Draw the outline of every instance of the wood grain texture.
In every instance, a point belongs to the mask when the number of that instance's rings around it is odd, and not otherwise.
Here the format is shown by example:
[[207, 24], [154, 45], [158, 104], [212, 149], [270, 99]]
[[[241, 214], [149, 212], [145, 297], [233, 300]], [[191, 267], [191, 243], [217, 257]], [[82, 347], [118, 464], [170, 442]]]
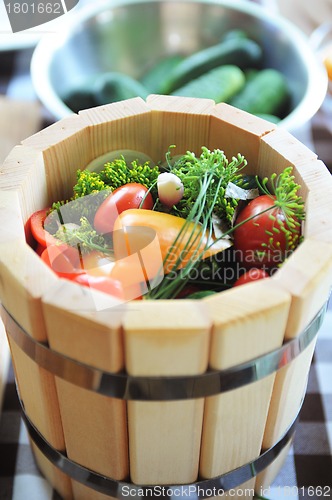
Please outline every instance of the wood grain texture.
[[[1, 193], [0, 223], [2, 228], [0, 239], [0, 296], [2, 304], [6, 309], [2, 314], [7, 334], [21, 327], [32, 337], [37, 341], [46, 342], [47, 338], [40, 298], [43, 292], [55, 283], [57, 279], [52, 271], [48, 269], [37, 255], [25, 242], [23, 221], [20, 215], [19, 197], [16, 192], [6, 191]], [[9, 337], [13, 363], [19, 391], [29, 417], [34, 424], [51, 444], [58, 449], [64, 449], [64, 442], [55, 386], [54, 377], [40, 367], [38, 363], [29, 358]], [[10, 313], [15, 319], [15, 323], [9, 315]]]
[[38, 465], [43, 475], [50, 483], [61, 497], [64, 500], [73, 500], [74, 498], [71, 479], [63, 473], [49, 461], [36, 445], [30, 439], [31, 446]]
[[143, 100], [139, 97], [90, 109], [81, 111], [79, 114], [89, 126], [90, 142], [88, 147], [93, 159], [110, 151], [125, 149], [130, 149], [140, 151], [150, 155], [151, 148], [151, 144], [153, 137], [151, 126], [151, 116], [149, 108]]
[[[153, 301], [131, 303], [124, 320], [125, 360], [127, 372], [132, 375], [164, 376], [169, 375], [187, 375], [203, 373], [207, 367], [210, 326], [210, 321], [201, 305], [194, 301]], [[193, 400], [154, 402], [128, 401], [128, 423], [131, 481], [140, 484], [177, 484], [191, 482], [197, 480], [204, 400]]]
[[116, 500], [116, 497], [111, 496], [100, 493], [88, 487], [83, 484], [76, 481], [72, 480], [72, 487], [75, 499], [82, 500]]
[[69, 199], [72, 195], [72, 188], [76, 181], [76, 171], [81, 168], [82, 169], [95, 157], [94, 153], [91, 149], [91, 140], [88, 125], [82, 117], [73, 114], [49, 126], [23, 141], [22, 145], [30, 148], [38, 152], [42, 155], [43, 163], [45, 174], [47, 180], [46, 191], [49, 204], [55, 201], [65, 199]]
[[[249, 284], [224, 292], [219, 296], [214, 296], [204, 299], [213, 323], [209, 364], [212, 369], [226, 369], [259, 356], [282, 345], [290, 304], [290, 295], [273, 286], [268, 278], [263, 281]], [[204, 414], [204, 422], [201, 451], [200, 475], [205, 478], [211, 478], [234, 469], [258, 457], [260, 452], [274, 379], [274, 374], [259, 381], [206, 399]]]
[[[285, 339], [291, 339], [299, 335], [303, 329], [314, 317], [328, 299], [332, 281], [332, 247], [331, 243], [332, 221], [328, 214], [330, 206], [328, 193], [332, 189], [331, 176], [324, 164], [318, 160], [316, 155], [285, 131], [278, 129], [263, 138], [259, 158], [259, 170], [270, 175], [272, 168], [279, 169], [292, 165], [295, 179], [301, 186], [300, 193], [306, 201], [306, 219], [303, 225], [304, 240], [273, 277], [275, 284], [288, 291], [292, 297], [289, 317], [285, 333]], [[264, 449], [270, 447], [283, 435], [298, 413], [306, 388], [308, 375], [315, 345], [314, 339], [305, 351], [287, 366], [277, 372], [263, 442]], [[268, 485], [280, 465], [281, 459], [259, 475], [257, 485]]]
[[265, 496], [269, 494], [269, 488], [274, 481], [284, 464], [286, 460], [291, 447], [293, 443], [292, 439], [281, 451], [274, 461], [262, 473], [258, 474], [255, 483], [255, 491], [262, 496]]
[[[2, 167], [0, 179], [0, 220], [3, 231], [0, 237], [0, 297], [4, 305], [31, 336], [63, 354], [104, 370], [117, 372], [125, 368], [129, 374], [153, 376], [193, 375], [203, 373], [207, 368], [224, 369], [249, 360], [281, 345], [283, 341], [295, 337], [314, 316], [327, 298], [332, 279], [331, 179], [318, 157], [288, 133], [265, 121], [224, 104], [216, 104], [210, 100], [151, 95], [146, 102], [139, 98], [83, 111], [58, 122], [26, 139], [9, 154]], [[305, 240], [273, 278], [234, 289], [201, 301], [134, 301], [121, 306], [108, 296], [56, 278], [25, 243], [24, 225], [32, 212], [57, 200], [70, 197], [78, 168], [83, 168], [92, 160], [112, 150], [133, 149], [146, 153], [156, 162], [162, 160], [171, 144], [177, 145], [174, 155], [190, 150], [199, 155], [202, 146], [223, 149], [229, 159], [241, 152], [249, 162], [245, 172], [268, 176], [291, 165], [306, 202], [308, 216], [303, 228]], [[19, 388], [29, 417], [50, 443], [67, 453], [70, 458], [100, 473], [119, 479], [130, 477], [134, 483], [149, 484], [190, 483], [199, 476], [213, 477], [233, 469], [257, 457], [262, 447], [272, 445], [282, 435], [297, 413], [304, 393], [314, 342], [290, 365], [258, 382], [207, 399], [155, 402], [114, 400], [75, 386], [44, 371], [11, 341], [12, 354]], [[86, 487], [63, 478], [39, 456], [42, 469], [65, 498], [103, 500], [104, 495], [88, 491]], [[280, 463], [276, 463], [259, 477], [257, 484], [266, 484]], [[4, 314], [8, 331], [18, 327]], [[99, 383], [98, 374], [92, 382]]]
[[244, 172], [249, 174], [256, 173], [258, 161], [261, 139], [266, 134], [275, 129], [275, 125], [229, 105], [224, 103], [221, 103], [216, 105], [211, 114], [210, 132], [207, 144], [210, 149], [218, 148], [223, 150], [227, 158], [231, 161], [232, 157], [242, 153], [248, 163]]
[[[97, 311], [95, 297], [105, 295], [82, 287], [65, 280], [59, 280], [59, 284], [43, 295], [43, 308], [50, 347], [54, 350], [71, 358], [109, 372], [118, 372], [124, 367], [122, 332], [121, 328], [122, 304], [110, 296], [106, 296], [108, 308]], [[95, 471], [118, 480], [126, 478], [129, 474], [126, 405], [125, 401], [103, 396], [72, 384], [56, 376], [56, 384], [68, 457], [80, 464]]]
[[153, 132], [152, 146], [151, 156], [155, 161], [164, 160], [170, 145], [174, 145], [177, 147], [172, 151], [172, 155], [184, 154], [188, 151], [192, 151], [198, 156], [201, 152], [201, 147], [208, 144], [211, 111], [214, 107], [214, 101], [207, 99], [201, 99], [186, 97], [150, 95], [147, 99], [147, 103], [152, 112], [151, 115], [151, 125]]

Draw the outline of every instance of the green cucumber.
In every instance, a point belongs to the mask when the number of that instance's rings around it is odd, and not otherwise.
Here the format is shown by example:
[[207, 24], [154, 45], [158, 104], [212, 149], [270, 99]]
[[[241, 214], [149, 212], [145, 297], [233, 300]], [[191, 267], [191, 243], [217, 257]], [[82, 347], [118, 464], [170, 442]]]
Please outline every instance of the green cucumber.
[[163, 82], [179, 63], [183, 61], [184, 57], [178, 54], [173, 54], [169, 56], [165, 56], [147, 70], [141, 78], [140, 81], [150, 93], [158, 94], [162, 93], [163, 87]]
[[174, 91], [171, 95], [190, 97], [213, 99], [216, 103], [229, 101], [233, 96], [241, 90], [245, 83], [245, 77], [243, 71], [235, 65], [225, 65], [213, 69], [186, 84], [182, 87]]
[[257, 43], [250, 39], [234, 36], [226, 39], [218, 44], [199, 51], [187, 57], [174, 68], [169, 74], [167, 79], [165, 79], [162, 89], [162, 94], [168, 94], [192, 80], [200, 76], [213, 68], [223, 65], [235, 65], [242, 69], [249, 67], [256, 67], [260, 65], [262, 57], [262, 49]]
[[249, 113], [257, 115], [274, 115], [279, 116], [285, 109], [289, 101], [289, 89], [284, 75], [277, 70], [272, 68], [260, 70], [256, 75], [249, 79], [241, 91], [231, 99], [230, 104]]
[[142, 84], [133, 78], [122, 73], [114, 72], [109, 72], [101, 75], [99, 82], [98, 89], [95, 89], [95, 98], [98, 105], [101, 105], [124, 100], [136, 97], [141, 97], [144, 99], [148, 96], [149, 92]]
[[76, 113], [84, 109], [95, 107], [97, 104], [95, 97], [95, 91], [97, 87], [97, 83], [99, 75], [93, 75], [76, 85], [71, 88], [65, 93], [61, 96], [63, 101], [72, 111]]

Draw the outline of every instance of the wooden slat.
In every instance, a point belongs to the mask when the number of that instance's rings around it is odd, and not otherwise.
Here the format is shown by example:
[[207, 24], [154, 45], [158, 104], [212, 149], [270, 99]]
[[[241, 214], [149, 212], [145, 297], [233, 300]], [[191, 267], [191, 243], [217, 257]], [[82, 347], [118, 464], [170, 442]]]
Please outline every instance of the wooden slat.
[[68, 500], [72, 500], [76, 498], [73, 494], [73, 490], [70, 478], [62, 472], [50, 462], [35, 444], [30, 440], [31, 446], [37, 463], [44, 477], [49, 481], [52, 486], [63, 499]]
[[264, 120], [224, 103], [219, 103], [212, 112], [209, 138], [206, 144], [211, 149], [219, 148], [223, 150], [229, 161], [239, 153], [243, 155], [248, 163], [243, 173], [256, 173], [261, 138], [266, 134], [275, 129], [276, 126]]
[[284, 465], [293, 442], [292, 443], [292, 439], [282, 450], [270, 466], [261, 473], [257, 475], [255, 486], [255, 492], [260, 495], [267, 498], [270, 493], [270, 487], [274, 481], [278, 474], [280, 470]]
[[0, 180], [1, 200], [5, 195], [4, 191], [15, 191], [19, 201], [20, 209], [19, 217], [25, 222], [33, 212], [37, 210], [49, 205], [50, 201], [47, 195], [46, 182], [43, 159], [41, 153], [26, 146], [18, 145], [12, 149], [5, 161], [0, 169]]
[[332, 189], [332, 176], [323, 163], [317, 160], [317, 167], [316, 176], [313, 176], [308, 183], [310, 187], [306, 202], [306, 208], [307, 216], [304, 229], [304, 237], [309, 237], [319, 241], [332, 243], [332, 199], [331, 195]]
[[[124, 321], [125, 357], [126, 369], [130, 375], [162, 376], [171, 375], [187, 375], [203, 373], [207, 366], [210, 322], [201, 304], [194, 301], [170, 301], [140, 302], [128, 304], [128, 309]], [[131, 481], [140, 484], [174, 484], [191, 482], [197, 479], [204, 402], [203, 398], [193, 400], [167, 401], [162, 402], [128, 401], [128, 420]]]
[[[276, 348], [282, 344], [290, 302], [290, 295], [273, 286], [270, 279], [259, 282], [252, 283], [224, 292], [218, 296], [212, 296], [204, 300], [213, 323], [209, 365], [213, 369], [225, 369], [256, 357]], [[273, 383], [274, 374], [256, 382], [207, 399], [204, 414], [204, 423], [201, 452], [200, 475], [205, 478], [211, 478], [234, 469], [258, 457], [260, 452]]]
[[130, 149], [139, 151], [151, 156], [150, 152], [152, 140], [151, 127], [151, 115], [146, 103], [139, 97], [86, 110], [80, 111], [79, 115], [90, 125], [89, 132], [91, 136], [90, 151], [92, 158], [96, 158], [110, 151], [125, 149]]
[[74, 498], [78, 500], [118, 500], [114, 497], [110, 495], [106, 495], [102, 493], [100, 493], [88, 487], [83, 484], [76, 481], [72, 480], [72, 486], [74, 494]]
[[[97, 310], [103, 295], [102, 293], [92, 292], [73, 283], [63, 280], [58, 286], [48, 291], [43, 298], [43, 309], [50, 346], [54, 350], [79, 361], [113, 373], [123, 369], [123, 356], [121, 324], [122, 309], [120, 302], [108, 296], [108, 309]], [[67, 452], [69, 458], [88, 468], [115, 479], [125, 479], [128, 474], [128, 455], [126, 405], [124, 401], [100, 395], [79, 387], [57, 377], [56, 382]]]
[[256, 172], [260, 177], [270, 177], [274, 172], [278, 173], [282, 172], [284, 168], [292, 166], [295, 179], [301, 186], [300, 195], [306, 198], [314, 178], [321, 175], [325, 176], [326, 172], [317, 163], [317, 155], [285, 130], [278, 128], [265, 136], [261, 140], [259, 152], [259, 157]]
[[152, 118], [151, 129], [153, 132], [151, 139], [151, 143], [152, 150], [151, 155], [155, 161], [165, 160], [165, 155], [171, 145], [177, 146], [172, 151], [172, 155], [184, 154], [187, 150], [192, 151], [198, 156], [201, 152], [201, 147], [208, 144], [210, 121], [210, 116], [215, 104], [213, 100], [207, 99], [200, 99], [187, 97], [167, 96], [152, 95], [147, 97], [147, 103], [152, 112]]
[[[18, 193], [10, 191], [1, 191], [0, 225], [2, 229], [0, 237], [0, 297], [2, 304], [15, 319], [15, 323], [6, 312], [2, 312], [6, 329], [9, 334], [20, 328], [16, 322], [30, 335], [35, 339], [44, 343], [47, 339], [40, 299], [42, 293], [58, 280], [54, 274], [25, 242], [23, 222], [21, 216]], [[54, 378], [31, 359], [9, 338], [15, 372], [17, 380], [19, 391], [29, 417], [34, 424], [51, 444], [59, 449], [64, 449], [64, 442], [56, 392]]]
[[48, 199], [53, 202], [64, 199], [69, 199], [72, 195], [72, 188], [76, 180], [76, 170], [83, 168], [94, 158], [91, 148], [90, 137], [88, 125], [83, 118], [74, 114], [47, 127], [36, 134], [22, 141], [23, 146], [28, 147], [42, 153], [43, 163], [47, 180], [47, 187], [46, 191]]
[[46, 341], [46, 336], [44, 326], [41, 316], [39, 299], [44, 290], [56, 282], [57, 278], [54, 274], [40, 259], [36, 254], [25, 242], [24, 226], [22, 221], [19, 200], [17, 192], [10, 191], [1, 193], [0, 208], [0, 224], [2, 229], [0, 237], [0, 299], [6, 308], [16, 319], [23, 328], [35, 338], [40, 341]]
[[313, 318], [328, 299], [332, 281], [332, 244], [313, 240], [307, 238], [303, 242], [272, 278], [277, 285], [290, 292], [292, 296], [292, 302], [289, 319], [286, 330], [285, 338], [289, 339], [298, 335], [302, 330]]
[[[299, 335], [303, 329], [311, 320], [328, 299], [332, 278], [332, 245], [306, 239], [273, 278], [277, 285], [290, 292], [292, 296], [289, 319], [286, 328], [285, 338], [290, 339]], [[264, 448], [269, 448], [284, 434], [295, 418], [299, 410], [306, 387], [309, 370], [315, 345], [315, 338], [304, 352], [287, 366], [279, 370], [275, 382], [263, 443]], [[262, 473], [261, 480], [266, 482]]]
[[[271, 168], [281, 169], [292, 164], [296, 180], [301, 186], [301, 193], [306, 201], [306, 220], [303, 227], [304, 241], [288, 259], [272, 279], [279, 286], [291, 293], [292, 299], [289, 318], [284, 339], [290, 339], [299, 335], [303, 329], [314, 317], [328, 299], [332, 280], [332, 247], [331, 242], [332, 226], [327, 195], [332, 190], [331, 177], [323, 163], [317, 160], [316, 155], [285, 131], [277, 130], [262, 139], [259, 170], [271, 175]], [[315, 339], [301, 355], [277, 373], [263, 441], [263, 448], [269, 448], [283, 435], [298, 413], [305, 390], [315, 344]], [[261, 473], [257, 481], [257, 487], [268, 484], [278, 468], [278, 463]]]

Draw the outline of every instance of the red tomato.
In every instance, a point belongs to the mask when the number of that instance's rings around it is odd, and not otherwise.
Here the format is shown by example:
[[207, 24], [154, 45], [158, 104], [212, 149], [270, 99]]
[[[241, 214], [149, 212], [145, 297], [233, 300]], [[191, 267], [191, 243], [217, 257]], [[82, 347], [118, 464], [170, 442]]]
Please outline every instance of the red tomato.
[[262, 269], [255, 268], [251, 268], [253, 269], [248, 270], [237, 279], [233, 286], [238, 286], [251, 282], [269, 277], [268, 273]]
[[72, 261], [65, 252], [65, 245], [50, 245], [42, 252], [41, 257], [44, 262], [60, 277], [73, 281], [81, 285], [93, 288], [111, 295], [124, 301], [125, 296], [122, 284], [118, 280], [105, 276], [91, 275], [87, 272], [79, 268], [80, 264], [79, 260]]
[[82, 272], [79, 268], [80, 263], [78, 251], [73, 248], [66, 246], [68, 245], [50, 245], [45, 248], [41, 254], [41, 258], [58, 276], [70, 279], [78, 274]]
[[125, 299], [124, 292], [122, 285], [120, 281], [104, 276], [94, 276], [87, 273], [81, 273], [72, 278], [72, 281], [84, 286], [90, 287], [108, 294], [112, 295], [117, 298], [123, 300]]
[[[292, 244], [300, 234], [300, 225], [295, 234], [286, 231], [287, 225], [283, 211], [278, 208], [273, 208], [275, 197], [267, 195], [261, 195], [249, 202], [247, 206], [241, 211], [236, 220], [236, 225], [243, 222], [244, 223], [234, 230], [234, 246], [236, 250], [236, 257], [246, 268], [267, 266], [270, 267], [280, 264], [285, 258], [288, 250], [292, 249]], [[253, 217], [250, 221], [242, 222], [251, 217]], [[270, 208], [271, 209], [262, 214], [261, 212]]]
[[105, 199], [96, 212], [94, 220], [94, 227], [99, 233], [104, 234], [112, 232], [115, 221], [119, 214], [128, 209], [139, 209], [143, 199], [145, 200], [140, 208], [147, 209], [152, 209], [153, 205], [153, 199], [151, 193], [147, 193], [148, 189], [140, 183], [128, 183], [116, 189]]

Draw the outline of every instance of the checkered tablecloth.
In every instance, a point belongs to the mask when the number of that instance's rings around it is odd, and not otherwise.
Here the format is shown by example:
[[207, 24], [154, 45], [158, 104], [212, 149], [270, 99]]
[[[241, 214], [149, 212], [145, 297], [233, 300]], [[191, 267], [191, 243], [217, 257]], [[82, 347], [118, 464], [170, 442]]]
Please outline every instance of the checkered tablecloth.
[[[293, 444], [283, 467], [266, 497], [271, 500], [332, 498], [332, 307], [331, 302], [319, 334], [316, 348], [309, 376], [307, 392], [301, 412]], [[10, 368], [5, 389], [2, 412], [0, 419], [0, 500], [59, 500], [59, 497], [38, 471], [29, 444], [27, 432], [20, 416], [20, 409], [16, 391], [12, 367]], [[14, 60], [12, 54], [0, 54], [0, 94], [13, 96], [22, 91], [22, 85], [30, 84], [26, 79], [26, 68], [22, 70], [29, 60], [30, 52], [23, 52]], [[309, 144], [332, 172], [332, 131], [324, 124], [325, 116], [319, 111], [312, 121], [311, 138], [314, 144]], [[15, 81], [10, 77], [15, 74]], [[26, 95], [31, 91], [31, 86]]]

